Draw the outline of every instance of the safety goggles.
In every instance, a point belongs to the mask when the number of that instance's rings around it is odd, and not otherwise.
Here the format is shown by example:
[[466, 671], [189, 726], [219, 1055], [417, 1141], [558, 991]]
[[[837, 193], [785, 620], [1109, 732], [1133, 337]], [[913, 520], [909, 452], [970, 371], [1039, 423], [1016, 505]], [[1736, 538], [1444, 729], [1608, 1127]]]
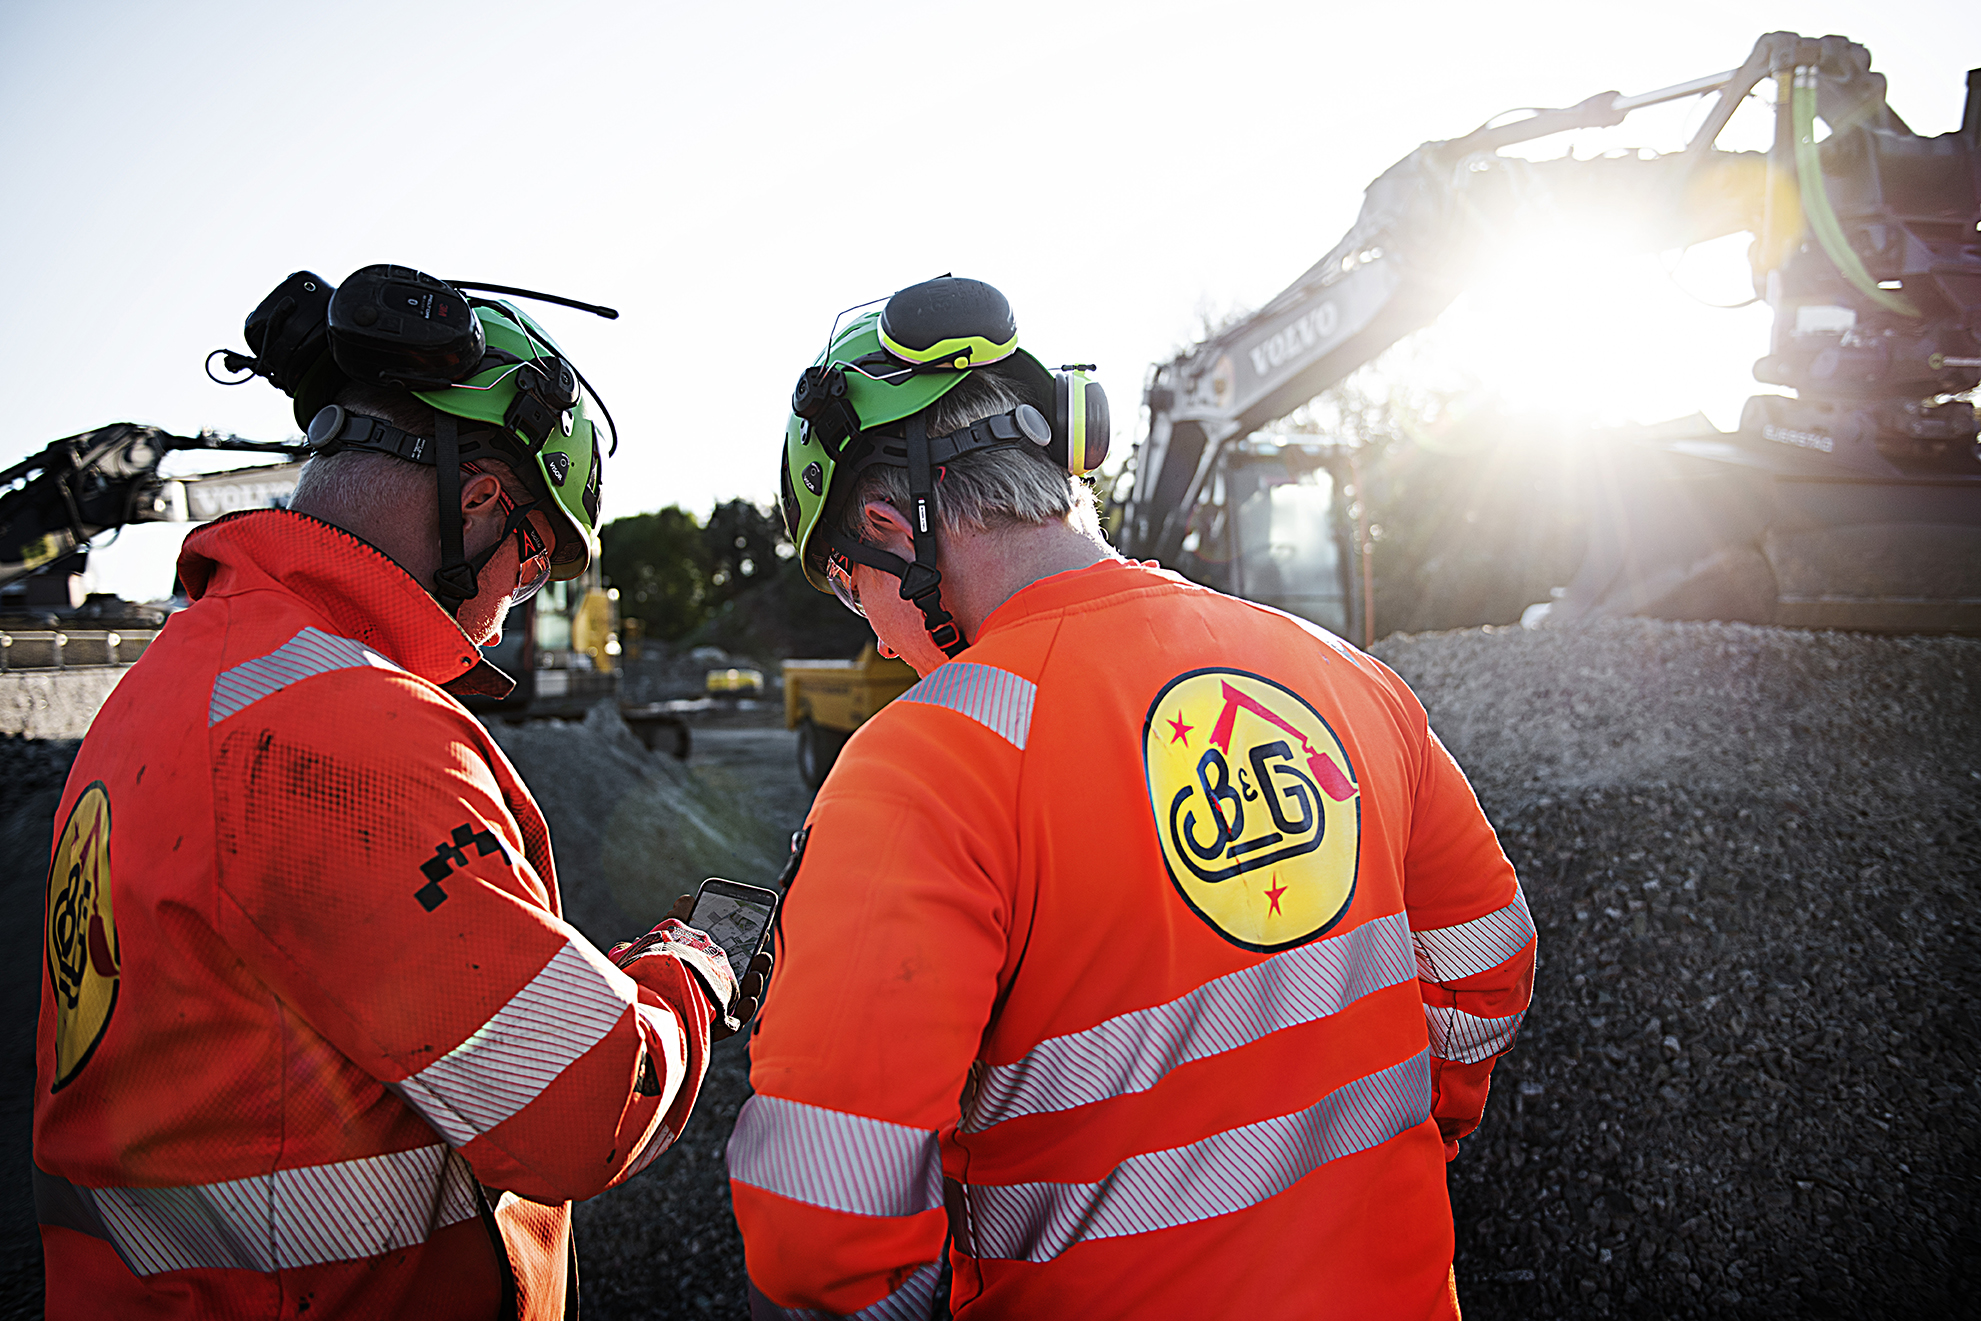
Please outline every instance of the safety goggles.
[[[548, 581], [551, 574], [550, 549], [536, 534], [529, 517], [539, 506], [537, 501], [518, 507], [506, 492], [498, 486], [497, 497], [499, 507], [505, 515], [504, 537], [514, 533], [517, 539], [519, 568], [519, 585], [508, 599], [512, 606], [519, 605], [531, 598]], [[471, 461], [461, 465], [465, 471], [479, 473], [485, 471]]]
[[826, 579], [833, 592], [843, 605], [860, 617], [865, 618], [866, 612], [861, 602], [859, 592], [851, 576], [850, 565], [839, 552], [828, 553], [826, 561]]

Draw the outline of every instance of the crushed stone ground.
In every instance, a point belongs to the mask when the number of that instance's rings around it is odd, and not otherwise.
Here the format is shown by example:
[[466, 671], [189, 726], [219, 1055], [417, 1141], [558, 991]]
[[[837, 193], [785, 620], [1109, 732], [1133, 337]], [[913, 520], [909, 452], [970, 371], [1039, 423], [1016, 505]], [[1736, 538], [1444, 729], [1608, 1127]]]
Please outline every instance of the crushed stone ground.
[[[1486, 1120], [1450, 1169], [1461, 1297], [1468, 1318], [1969, 1315], [1981, 1271], [1977, 1229], [1977, 891], [1981, 889], [1981, 642], [1808, 633], [1731, 625], [1617, 621], [1582, 631], [1479, 630], [1387, 639], [1375, 653], [1412, 683], [1471, 779], [1522, 876], [1543, 943], [1535, 1000], [1519, 1045], [1497, 1070]], [[583, 725], [533, 726], [497, 734], [546, 806], [572, 920], [596, 939], [615, 939], [704, 873], [765, 877], [808, 802], [779, 729], [696, 729], [696, 754], [685, 769], [645, 751], [602, 713]], [[720, 1154], [748, 1084], [744, 1042], [720, 1045], [695, 1119], [681, 1143], [643, 1176], [577, 1209], [587, 1317], [741, 1316], [743, 1268]], [[25, 921], [9, 933], [0, 1174], [23, 1192], [0, 1222], [0, 1315], [39, 1315], [39, 1257], [24, 1189], [40, 930]], [[74, 746], [0, 739], [0, 867], [17, 912], [39, 913], [51, 811]]]
[[658, 922], [679, 894], [693, 891], [706, 876], [719, 876], [755, 884], [768, 884], [783, 864], [791, 826], [768, 821], [752, 797], [729, 778], [701, 774], [697, 767], [646, 750], [608, 703], [600, 703], [582, 721], [488, 722], [492, 735], [523, 776], [550, 826], [565, 917], [602, 946], [633, 937]]
[[1517, 1048], [1497, 1068], [1487, 1119], [1450, 1169], [1461, 1295], [1468, 1318], [1972, 1315], [1977, 1269], [1976, 929], [1981, 888], [1981, 642], [1808, 633], [1734, 625], [1615, 621], [1580, 632], [1477, 631], [1388, 639], [1375, 652], [1412, 684], [1475, 786], [1523, 880], [1542, 944], [1533, 1008]]

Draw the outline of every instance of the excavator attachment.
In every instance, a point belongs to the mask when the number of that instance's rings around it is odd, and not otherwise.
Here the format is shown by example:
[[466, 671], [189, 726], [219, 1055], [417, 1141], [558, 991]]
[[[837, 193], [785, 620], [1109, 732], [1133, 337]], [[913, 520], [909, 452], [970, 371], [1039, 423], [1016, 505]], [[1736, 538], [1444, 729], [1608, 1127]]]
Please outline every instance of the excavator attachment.
[[163, 478], [158, 469], [168, 454], [186, 451], [242, 452], [300, 460], [305, 448], [299, 443], [261, 443], [208, 433], [185, 438], [148, 425], [115, 423], [57, 441], [0, 473], [0, 591], [30, 577], [79, 572], [90, 541], [100, 533], [135, 523], [205, 521], [239, 509], [284, 506], [299, 476], [301, 461], [178, 478]]

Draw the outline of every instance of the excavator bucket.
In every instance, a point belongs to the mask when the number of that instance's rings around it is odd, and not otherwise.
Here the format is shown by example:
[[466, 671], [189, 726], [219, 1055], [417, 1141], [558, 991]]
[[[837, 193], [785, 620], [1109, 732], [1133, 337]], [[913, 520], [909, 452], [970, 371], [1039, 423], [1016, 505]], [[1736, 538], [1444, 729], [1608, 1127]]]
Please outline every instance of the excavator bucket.
[[1551, 625], [1622, 615], [1881, 632], [1981, 635], [1981, 472], [1874, 473], [1840, 466], [1831, 455], [1748, 435], [1718, 432], [1700, 421], [1697, 428], [1620, 440], [1595, 463], [1591, 478], [1588, 553], [1578, 574], [1548, 614]]

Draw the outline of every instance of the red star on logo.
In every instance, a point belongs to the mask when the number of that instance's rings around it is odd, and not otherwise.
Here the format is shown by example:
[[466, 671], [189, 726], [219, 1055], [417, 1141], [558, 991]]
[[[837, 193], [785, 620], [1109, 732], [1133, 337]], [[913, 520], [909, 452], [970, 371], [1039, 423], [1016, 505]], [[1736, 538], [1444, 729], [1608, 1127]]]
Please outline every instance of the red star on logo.
[[1188, 746], [1187, 735], [1195, 726], [1184, 723], [1181, 718], [1180, 709], [1178, 717], [1169, 721], [1173, 731], [1172, 742], [1182, 741]]
[[1274, 876], [1275, 885], [1266, 892], [1270, 905], [1269, 915], [1280, 915], [1280, 896], [1286, 892], [1286, 888], [1278, 885]]

